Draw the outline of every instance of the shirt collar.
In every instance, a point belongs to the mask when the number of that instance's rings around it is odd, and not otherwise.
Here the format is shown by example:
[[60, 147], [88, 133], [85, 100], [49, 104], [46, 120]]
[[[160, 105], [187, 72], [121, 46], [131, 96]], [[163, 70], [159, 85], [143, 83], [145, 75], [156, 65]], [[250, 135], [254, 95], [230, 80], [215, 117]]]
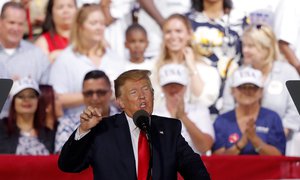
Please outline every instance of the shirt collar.
[[134, 123], [132, 118], [130, 117], [125, 113], [126, 118], [128, 122], [130, 130], [131, 133], [135, 134], [139, 134], [140, 130]]

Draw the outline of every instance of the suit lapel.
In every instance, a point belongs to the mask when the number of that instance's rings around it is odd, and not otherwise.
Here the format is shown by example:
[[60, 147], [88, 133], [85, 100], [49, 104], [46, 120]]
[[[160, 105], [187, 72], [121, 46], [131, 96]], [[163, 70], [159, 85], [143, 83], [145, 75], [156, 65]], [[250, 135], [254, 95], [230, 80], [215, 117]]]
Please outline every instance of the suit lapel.
[[161, 159], [162, 153], [162, 147], [160, 143], [161, 143], [161, 139], [164, 134], [164, 129], [161, 129], [161, 127], [157, 126], [158, 121], [159, 121], [156, 116], [151, 116], [151, 134], [152, 138], [153, 154], [153, 160], [152, 171], [152, 175], [153, 179], [161, 179], [162, 173], [161, 169], [162, 169], [164, 163], [162, 157]]
[[128, 123], [125, 116], [124, 112], [117, 116], [116, 122], [116, 126], [115, 135], [117, 144], [121, 159], [121, 164], [127, 174], [126, 179], [137, 179], [136, 174], [135, 161], [133, 149], [131, 141], [131, 137]]

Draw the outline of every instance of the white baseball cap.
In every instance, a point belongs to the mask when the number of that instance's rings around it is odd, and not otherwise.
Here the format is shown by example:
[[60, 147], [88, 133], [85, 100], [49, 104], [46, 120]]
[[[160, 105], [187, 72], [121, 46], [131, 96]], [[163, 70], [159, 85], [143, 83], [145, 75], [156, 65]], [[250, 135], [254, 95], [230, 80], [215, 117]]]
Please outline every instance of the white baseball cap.
[[232, 87], [237, 87], [244, 84], [251, 84], [255, 85], [259, 87], [263, 87], [262, 77], [262, 73], [258, 70], [254, 69], [250, 67], [244, 67], [246, 68], [242, 68], [235, 71], [233, 75], [233, 80]]
[[29, 77], [25, 77], [16, 81], [14, 81], [12, 88], [10, 92], [10, 96], [12, 97], [19, 93], [20, 92], [25, 89], [29, 89], [28, 88], [35, 90], [39, 95], [40, 93], [40, 91], [38, 85], [36, 81]]
[[177, 83], [185, 86], [188, 85], [188, 80], [189, 82], [188, 76], [188, 72], [187, 68], [183, 65], [179, 64], [166, 64], [161, 67], [159, 71], [159, 77], [160, 85], [163, 86], [172, 83]]

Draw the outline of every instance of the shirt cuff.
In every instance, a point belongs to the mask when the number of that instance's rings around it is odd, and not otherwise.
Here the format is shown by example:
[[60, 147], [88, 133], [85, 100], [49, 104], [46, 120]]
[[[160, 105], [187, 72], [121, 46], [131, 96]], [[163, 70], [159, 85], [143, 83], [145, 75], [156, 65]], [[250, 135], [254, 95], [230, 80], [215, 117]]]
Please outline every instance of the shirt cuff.
[[75, 138], [74, 139], [78, 141], [79, 140], [84, 137], [84, 136], [90, 132], [90, 130], [86, 132], [80, 134], [79, 129], [78, 127], [75, 134]]

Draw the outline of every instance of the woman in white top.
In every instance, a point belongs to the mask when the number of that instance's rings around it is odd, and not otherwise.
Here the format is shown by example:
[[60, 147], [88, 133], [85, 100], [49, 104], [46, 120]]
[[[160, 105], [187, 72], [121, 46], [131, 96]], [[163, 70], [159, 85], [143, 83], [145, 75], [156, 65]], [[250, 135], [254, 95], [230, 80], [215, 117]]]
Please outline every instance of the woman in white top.
[[105, 19], [99, 5], [91, 4], [93, 5], [85, 5], [78, 11], [72, 28], [70, 41], [71, 45], [65, 49], [53, 64], [50, 74], [50, 82], [53, 86], [56, 92], [59, 93], [60, 98], [65, 109], [65, 115], [71, 115], [83, 110], [83, 96], [81, 92], [83, 79], [86, 73], [92, 70], [97, 69], [102, 70], [109, 76], [110, 80], [114, 80], [119, 74], [123, 72], [123, 64], [124, 60], [122, 60], [113, 52], [107, 47], [104, 38], [105, 25], [104, 23]]
[[[202, 60], [202, 55], [196, 54], [191, 43], [192, 37], [192, 28], [190, 23], [188, 19], [184, 16], [180, 14], [174, 14], [169, 17], [165, 20], [163, 27], [163, 43], [159, 57], [156, 65], [157, 73], [163, 64], [174, 63], [182, 64], [186, 66], [189, 72], [189, 76], [190, 82], [187, 87], [188, 89], [186, 94], [187, 98], [190, 102], [195, 102], [200, 103], [208, 107], [214, 103], [217, 98], [219, 94], [220, 82], [220, 78], [216, 69], [208, 65]], [[157, 85], [158, 79], [156, 83], [156, 91], [160, 91]]]
[[[252, 25], [245, 30], [242, 38], [244, 61], [244, 65], [249, 65], [256, 69], [261, 71], [263, 75], [264, 87], [263, 96], [261, 102], [262, 106], [270, 109], [278, 113], [282, 120], [283, 125], [287, 138], [286, 155], [293, 156], [300, 156], [300, 152], [299, 147], [300, 143], [300, 118], [296, 108], [285, 86], [286, 80], [299, 80], [299, 76], [295, 68], [290, 65], [287, 61], [280, 60], [277, 40], [271, 27], [264, 25]], [[224, 91], [224, 96], [223, 112], [230, 110], [234, 107], [234, 101], [232, 95], [230, 95], [230, 89], [229, 87], [232, 83], [232, 79], [228, 79]]]

